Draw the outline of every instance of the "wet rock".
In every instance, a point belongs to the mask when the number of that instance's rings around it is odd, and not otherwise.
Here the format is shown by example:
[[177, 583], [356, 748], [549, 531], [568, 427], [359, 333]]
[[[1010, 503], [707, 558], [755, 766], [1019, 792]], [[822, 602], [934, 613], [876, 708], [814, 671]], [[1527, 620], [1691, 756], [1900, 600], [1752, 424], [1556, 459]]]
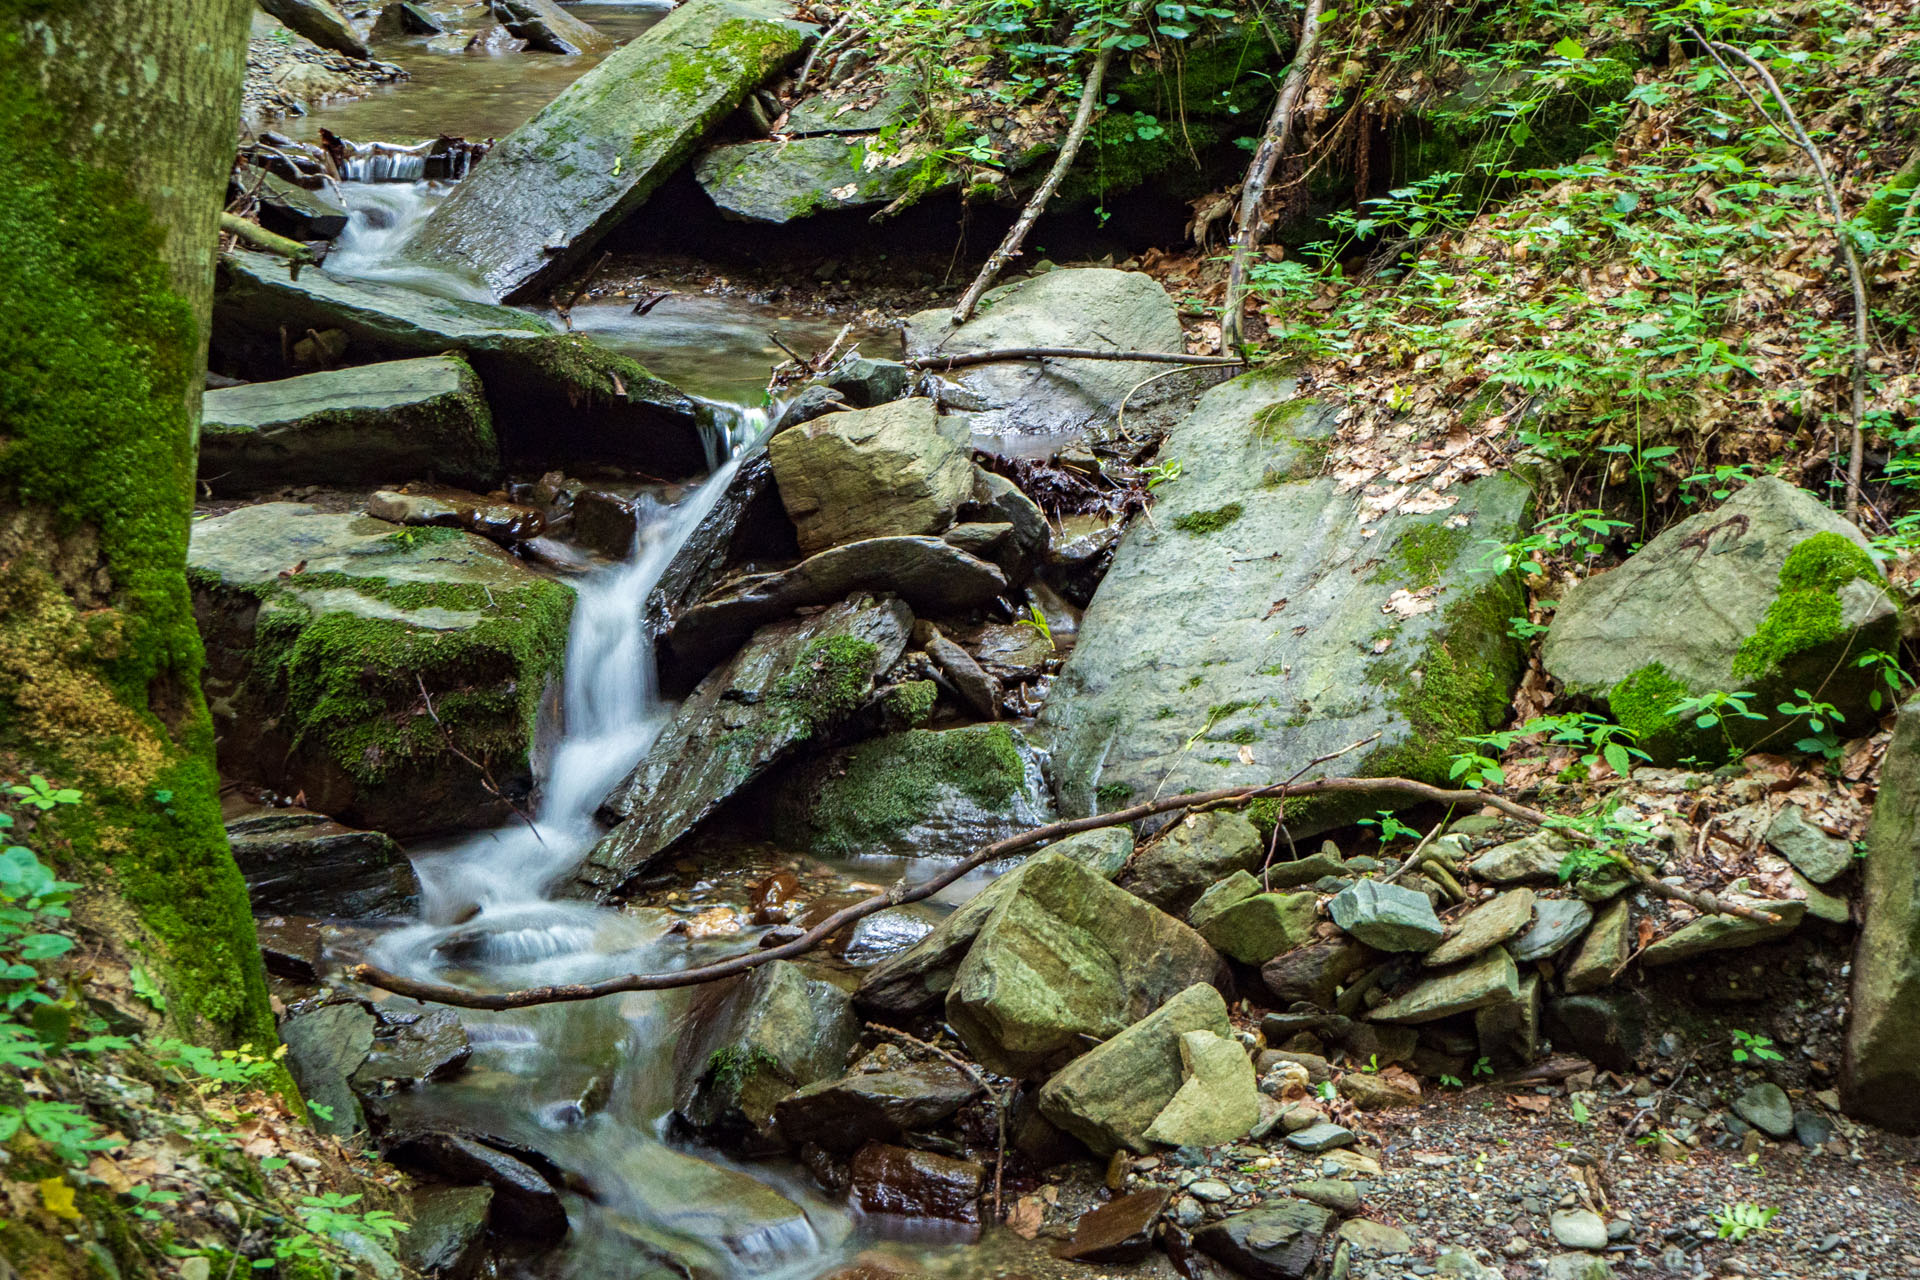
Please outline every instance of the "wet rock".
[[1054, 852], [1030, 859], [1018, 885], [989, 915], [955, 974], [945, 1005], [947, 1020], [978, 1063], [1001, 1074], [1022, 1075], [1083, 1044], [1083, 1037], [1112, 1037], [1188, 987], [1211, 980], [1220, 963], [1209, 945], [1187, 926], [1122, 891], [1077, 862]]
[[539, 114], [495, 146], [487, 158], [423, 223], [404, 248], [411, 257], [478, 275], [496, 296], [511, 302], [529, 298], [566, 277], [610, 229], [643, 203], [706, 133], [800, 50], [804, 36], [782, 6], [759, 0], [691, 0], [577, 80]]
[[1276, 998], [1287, 1004], [1302, 1001], [1327, 1009], [1333, 1008], [1339, 988], [1374, 959], [1375, 953], [1364, 945], [1350, 939], [1341, 938], [1312, 943], [1278, 955], [1261, 967], [1262, 982]]
[[1071, 1240], [1056, 1252], [1061, 1259], [1099, 1265], [1121, 1265], [1141, 1261], [1151, 1251], [1155, 1227], [1171, 1196], [1168, 1188], [1151, 1188], [1120, 1197], [1086, 1212], [1078, 1220]]
[[[985, 922], [1006, 898], [1013, 894], [1036, 857], [997, 878], [939, 922], [928, 936], [905, 952], [881, 961], [865, 973], [855, 998], [862, 1008], [872, 1012], [901, 1015], [923, 1012], [943, 1003], [955, 974]], [[1103, 829], [1070, 836], [1047, 847], [1046, 853], [1073, 859], [1103, 878], [1110, 878], [1132, 852], [1132, 840], [1123, 830]]]
[[1220, 1145], [1244, 1137], [1261, 1116], [1261, 1098], [1247, 1053], [1236, 1040], [1206, 1029], [1184, 1032], [1178, 1040], [1185, 1080], [1145, 1133], [1150, 1141], [1174, 1147]]
[[1791, 1103], [1784, 1091], [1777, 1085], [1770, 1082], [1764, 1082], [1748, 1087], [1733, 1101], [1733, 1111], [1742, 1119], [1775, 1139], [1785, 1139], [1794, 1133], [1794, 1115]]
[[[1723, 732], [1742, 744], [1781, 733], [1788, 725], [1773, 708], [1797, 688], [1820, 688], [1850, 724], [1869, 718], [1866, 698], [1875, 686], [1875, 674], [1842, 658], [1891, 644], [1897, 632], [1897, 612], [1861, 533], [1811, 494], [1777, 478], [1762, 476], [1718, 508], [1673, 524], [1617, 569], [1585, 580], [1562, 599], [1541, 655], [1545, 669], [1572, 693], [1606, 700], [1615, 716], [1661, 764], [1709, 750], [1724, 751]], [[1713, 690], [1755, 693], [1752, 704], [1766, 719], [1727, 719], [1707, 733], [1667, 713], [1675, 701]]]
[[364, 1117], [348, 1080], [365, 1060], [371, 1047], [376, 1022], [372, 1014], [356, 1002], [336, 1005], [325, 1005], [284, 1018], [278, 1030], [287, 1049], [285, 1063], [306, 1101], [326, 1107], [328, 1114], [316, 1111], [312, 1122], [321, 1132], [345, 1138], [364, 1129]]
[[1473, 860], [1468, 868], [1475, 877], [1498, 884], [1529, 880], [1557, 880], [1560, 867], [1570, 849], [1562, 838], [1550, 832], [1541, 831], [1488, 849]]
[[511, 35], [526, 42], [527, 48], [541, 52], [571, 56], [603, 52], [613, 47], [613, 40], [571, 14], [553, 0], [490, 0], [494, 14]]
[[1288, 1133], [1287, 1141], [1290, 1146], [1311, 1154], [1317, 1154], [1351, 1145], [1357, 1139], [1353, 1132], [1337, 1124], [1321, 1121]]
[[857, 1152], [851, 1163], [851, 1202], [864, 1213], [926, 1221], [973, 1225], [979, 1222], [978, 1198], [987, 1173], [982, 1164], [870, 1141]]
[[419, 906], [419, 887], [409, 860], [396, 842], [379, 832], [353, 830], [305, 809], [264, 810], [239, 816], [226, 825], [236, 863], [247, 881], [249, 897], [256, 913], [360, 919], [414, 915]]
[[[1297, 385], [1283, 376], [1246, 375], [1209, 391], [1162, 447], [1185, 466], [1179, 483], [1161, 488], [1153, 522], [1132, 522], [1085, 616], [1040, 719], [1052, 745], [1063, 815], [1116, 807], [1105, 797], [1263, 784], [1296, 765], [1379, 734], [1368, 749], [1348, 751], [1327, 765], [1338, 775], [1393, 774], [1446, 782], [1454, 738], [1503, 724], [1521, 667], [1519, 647], [1496, 620], [1518, 611], [1521, 596], [1512, 579], [1468, 572], [1480, 540], [1517, 537], [1529, 499], [1525, 484], [1509, 475], [1491, 476], [1449, 489], [1456, 503], [1444, 513], [1390, 515], [1361, 523], [1334, 479], [1317, 474], [1333, 421], [1326, 407], [1297, 397]], [[1288, 830], [1297, 840], [1403, 801], [1378, 794], [1355, 793], [1289, 805]]]
[[829, 1151], [850, 1152], [869, 1141], [892, 1141], [902, 1133], [930, 1128], [944, 1121], [980, 1091], [972, 1079], [943, 1063], [914, 1063], [883, 1071], [856, 1071], [842, 1077], [808, 1084], [779, 1102], [773, 1111], [780, 1135], [792, 1144], [813, 1143]]
[[1536, 921], [1509, 948], [1517, 963], [1528, 963], [1555, 955], [1581, 935], [1594, 917], [1593, 907], [1577, 899], [1541, 899], [1536, 905]]
[[1213, 947], [1243, 963], [1258, 965], [1306, 943], [1311, 938], [1317, 913], [1317, 897], [1310, 892], [1289, 894], [1259, 892], [1259, 880], [1241, 870], [1204, 893], [1189, 913], [1189, 921]]
[[409, 1171], [428, 1174], [457, 1184], [486, 1186], [493, 1190], [490, 1221], [494, 1230], [511, 1237], [544, 1244], [556, 1243], [568, 1233], [568, 1218], [556, 1189], [545, 1173], [530, 1163], [476, 1138], [448, 1132], [418, 1132], [399, 1136], [385, 1148], [386, 1159]]
[[395, 39], [407, 35], [438, 35], [446, 28], [431, 12], [421, 5], [404, 0], [392, 0], [382, 7], [372, 29], [372, 37], [376, 42]]
[[[261, 382], [307, 372], [295, 343], [291, 358], [282, 334], [335, 334], [339, 354], [326, 361], [354, 366], [461, 352], [483, 383], [502, 454], [511, 459], [543, 466], [580, 458], [638, 466], [655, 475], [692, 475], [708, 469], [696, 402], [650, 374], [640, 363], [602, 348], [583, 335], [565, 334], [537, 315], [485, 303], [444, 298], [377, 281], [343, 278], [309, 267], [292, 280], [282, 259], [244, 251], [223, 255], [217, 272], [212, 367]], [[497, 151], [476, 172], [492, 169]]]
[[1557, 1210], [1550, 1215], [1549, 1224], [1550, 1231], [1556, 1241], [1565, 1248], [1597, 1251], [1605, 1249], [1609, 1243], [1605, 1221], [1589, 1210]]
[[696, 181], [722, 213], [739, 220], [770, 225], [786, 224], [818, 213], [885, 206], [908, 192], [919, 167], [909, 164], [888, 164], [888, 157], [869, 147], [869, 139], [829, 135], [780, 141], [757, 141], [712, 147], [698, 158], [693, 170]]
[[477, 484], [490, 483], [500, 472], [490, 413], [479, 380], [461, 356], [449, 355], [382, 363], [214, 390], [204, 396], [199, 461], [199, 478], [217, 496], [243, 496], [293, 485], [355, 486], [415, 478]]
[[1796, 805], [1786, 805], [1775, 818], [1766, 832], [1766, 842], [1815, 884], [1824, 885], [1844, 874], [1853, 867], [1855, 860], [1851, 842], [1831, 836], [1807, 819], [1804, 809]]
[[965, 856], [988, 844], [1051, 821], [1050, 797], [1036, 754], [1016, 729], [997, 724], [888, 734], [800, 766], [781, 781], [773, 799], [775, 833], [782, 844], [829, 856], [890, 852], [923, 857]]
[[808, 555], [864, 539], [938, 534], [950, 525], [960, 504], [972, 495], [973, 471], [965, 440], [963, 420], [937, 417], [931, 400], [913, 398], [852, 412], [828, 414], [774, 435], [767, 445], [781, 499], [797, 528], [801, 551]]
[[[1205, 890], [1238, 871], [1250, 871], [1264, 859], [1265, 847], [1257, 827], [1236, 811], [1216, 810], [1185, 817], [1167, 826], [1155, 840], [1141, 848], [1117, 882], [1125, 889], [1170, 914], [1187, 915]], [[1103, 807], [1119, 808], [1126, 798], [1116, 797], [1117, 802]]]
[[1564, 986], [1569, 993], [1582, 993], [1598, 990], [1611, 984], [1630, 956], [1631, 910], [1624, 898], [1605, 907], [1565, 970]]
[[537, 508], [458, 490], [406, 487], [399, 490], [379, 490], [368, 499], [365, 510], [372, 517], [404, 525], [461, 529], [507, 546], [541, 535], [545, 527], [544, 517]]
[[1427, 952], [1437, 947], [1445, 932], [1427, 896], [1412, 889], [1372, 880], [1361, 880], [1336, 895], [1329, 904], [1329, 913], [1339, 927], [1363, 943], [1378, 950]]
[[409, 1022], [388, 1022], [377, 1027], [367, 1058], [352, 1074], [351, 1083], [360, 1094], [378, 1096], [421, 1083], [448, 1080], [464, 1072], [473, 1051], [466, 1029], [453, 1009], [439, 1008], [428, 1011]]
[[485, 1234], [494, 1191], [490, 1186], [466, 1187], [431, 1186], [415, 1189], [409, 1196], [408, 1230], [399, 1242], [402, 1260], [410, 1269], [447, 1280], [472, 1280], [485, 1254]]
[[1879, 793], [1868, 835], [1864, 890], [1865, 920], [1855, 952], [1841, 1098], [1848, 1115], [1903, 1132], [1920, 1132], [1920, 1056], [1913, 1051], [1913, 1029], [1920, 1024], [1920, 879], [1920, 699], [1903, 705], [1884, 759]]
[[249, 187], [256, 185], [257, 218], [261, 226], [270, 232], [301, 241], [332, 240], [346, 229], [349, 219], [347, 208], [326, 189], [310, 190], [273, 173], [254, 171], [246, 180]]
[[1535, 897], [1530, 889], [1520, 888], [1505, 892], [1468, 912], [1449, 927], [1446, 938], [1425, 956], [1425, 965], [1439, 967], [1479, 955], [1491, 947], [1505, 942], [1526, 930], [1535, 910]]
[[1180, 1049], [1182, 1034], [1202, 1029], [1224, 1037], [1232, 1034], [1224, 1000], [1212, 986], [1197, 984], [1166, 1001], [1159, 1008], [1067, 1064], [1042, 1087], [1038, 1096], [1039, 1111], [1048, 1121], [1082, 1141], [1098, 1155], [1108, 1155], [1124, 1147], [1143, 1154], [1152, 1149], [1146, 1132], [1185, 1082]]
[[1778, 916], [1778, 923], [1768, 924], [1735, 916], [1717, 914], [1699, 918], [1653, 943], [1641, 952], [1640, 963], [1647, 967], [1657, 967], [1716, 951], [1743, 948], [1784, 936], [1795, 928], [1806, 913], [1806, 902], [1799, 900], [1770, 901], [1737, 894], [1723, 894], [1726, 899]]
[[1202, 1228], [1193, 1238], [1197, 1249], [1252, 1280], [1302, 1280], [1316, 1269], [1324, 1240], [1334, 1224], [1334, 1215], [1320, 1206], [1293, 1200], [1277, 1200]]
[[900, 603], [845, 602], [811, 617], [765, 626], [732, 659], [701, 682], [635, 769], [603, 802], [602, 817], [619, 824], [595, 847], [571, 878], [571, 892], [603, 899], [614, 894], [725, 802], [778, 762], [836, 726], [866, 701], [877, 673], [891, 666], [904, 651], [912, 615]]
[[730, 583], [684, 613], [666, 637], [674, 653], [684, 658], [733, 648], [755, 627], [803, 608], [837, 600], [857, 592], [888, 592], [898, 595], [917, 612], [936, 615], [958, 612], [984, 605], [1008, 589], [1004, 572], [933, 537], [888, 537], [849, 543], [820, 553], [787, 570], [750, 576]]
[[371, 51], [346, 16], [329, 0], [259, 0], [259, 7], [278, 20], [296, 34], [323, 48], [358, 59], [371, 59]]
[[570, 587], [535, 574], [487, 540], [451, 530], [416, 533], [366, 516], [323, 513], [302, 504], [270, 502], [195, 522], [187, 555], [196, 616], [209, 659], [202, 678], [217, 726], [223, 776], [295, 795], [343, 822], [405, 836], [498, 825], [510, 812], [471, 761], [487, 761], [493, 785], [512, 798], [530, 793], [536, 715], [543, 692], [563, 664], [573, 597]]
[[1504, 948], [1498, 947], [1456, 969], [1421, 980], [1412, 990], [1372, 1010], [1369, 1016], [1379, 1022], [1421, 1023], [1491, 1005], [1516, 1001], [1519, 995], [1519, 977], [1512, 958]]
[[700, 989], [689, 1017], [690, 1032], [675, 1045], [676, 1113], [698, 1132], [734, 1139], [764, 1138], [770, 1130], [776, 1104], [800, 1087], [842, 1075], [859, 1030], [846, 993], [828, 981], [809, 979], [799, 967], [775, 960], [740, 979]]
[[[955, 354], [1005, 348], [1054, 347], [1183, 352], [1184, 337], [1173, 301], [1158, 283], [1144, 274], [1094, 268], [1050, 271], [988, 291], [973, 319], [953, 331], [947, 307], [918, 313], [907, 320], [906, 340], [909, 355]], [[992, 453], [1043, 453], [1114, 418], [1123, 399], [1144, 379], [1166, 368], [1129, 362], [1055, 360], [1046, 362], [1016, 361], [957, 369], [946, 375], [988, 406], [970, 421], [976, 445]], [[1142, 399], [1136, 395], [1130, 406], [1141, 409]]]

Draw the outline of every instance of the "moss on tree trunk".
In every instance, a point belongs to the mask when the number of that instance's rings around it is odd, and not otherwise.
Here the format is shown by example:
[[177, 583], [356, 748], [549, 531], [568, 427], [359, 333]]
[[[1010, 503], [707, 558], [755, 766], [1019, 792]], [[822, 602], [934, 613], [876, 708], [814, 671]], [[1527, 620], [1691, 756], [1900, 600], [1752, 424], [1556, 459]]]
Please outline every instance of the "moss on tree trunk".
[[247, 900], [221, 824], [211, 725], [198, 683], [201, 654], [184, 573], [217, 219], [237, 114], [250, 6], [243, 0], [0, 0], [0, 287], [11, 321], [0, 328], [0, 777], [38, 772], [86, 794], [85, 804], [42, 822], [35, 842], [88, 888], [82, 915], [111, 925], [157, 975], [181, 1031], [207, 1041], [269, 1041], [274, 1033]]

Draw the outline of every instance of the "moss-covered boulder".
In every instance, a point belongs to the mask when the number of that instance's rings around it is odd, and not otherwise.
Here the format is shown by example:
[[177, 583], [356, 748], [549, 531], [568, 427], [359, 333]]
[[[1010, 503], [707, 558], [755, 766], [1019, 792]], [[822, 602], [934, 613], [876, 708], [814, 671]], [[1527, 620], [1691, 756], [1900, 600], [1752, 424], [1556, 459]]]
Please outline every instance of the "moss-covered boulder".
[[[1778, 713], [1781, 702], [1798, 702], [1797, 689], [1840, 708], [1844, 734], [1869, 728], [1868, 698], [1882, 677], [1857, 661], [1874, 650], [1892, 650], [1898, 638], [1897, 606], [1859, 531], [1804, 490], [1767, 476], [1751, 483], [1716, 510], [1695, 515], [1665, 530], [1618, 568], [1583, 581], [1561, 601], [1543, 650], [1543, 664], [1568, 691], [1601, 700], [1657, 762], [1668, 763], [1693, 755], [1714, 759], [1764, 739], [1783, 750], [1805, 734], [1805, 721]], [[1725, 714], [1708, 727], [1672, 711], [1685, 698], [1717, 692], [1751, 694], [1746, 706], [1764, 719]]]
[[[1461, 735], [1484, 732], [1504, 723], [1522, 659], [1508, 620], [1524, 611], [1521, 589], [1511, 578], [1476, 571], [1479, 540], [1511, 541], [1524, 529], [1531, 498], [1519, 480], [1498, 474], [1451, 487], [1448, 507], [1425, 514], [1393, 513], [1364, 526], [1334, 479], [1317, 475], [1333, 423], [1325, 408], [1297, 397], [1294, 382], [1277, 374], [1249, 374], [1211, 390], [1162, 445], [1160, 458], [1181, 463], [1180, 479], [1158, 487], [1154, 519], [1129, 526], [1095, 595], [1041, 718], [1062, 813], [1073, 815], [1120, 808], [1132, 798], [1278, 781], [1316, 757], [1368, 740], [1324, 766], [1331, 776], [1405, 775], [1444, 783]], [[1377, 794], [1288, 805], [1288, 828], [1296, 839], [1397, 802]]]
[[908, 190], [918, 169], [912, 164], [889, 164], [885, 155], [869, 149], [866, 139], [829, 134], [786, 141], [757, 141], [716, 147], [704, 153], [694, 165], [695, 179], [722, 213], [735, 219], [777, 225], [822, 212], [889, 205]]
[[690, 0], [580, 78], [528, 122], [502, 141], [417, 230], [404, 251], [420, 260], [477, 276], [503, 301], [527, 300], [566, 276], [608, 231], [645, 202], [715, 125], [800, 51], [808, 28], [789, 20], [790, 7], [776, 0]]
[[870, 699], [876, 675], [890, 667], [904, 650], [912, 624], [912, 612], [899, 600], [859, 597], [805, 618], [771, 624], [758, 630], [732, 658], [701, 681], [632, 772], [610, 794], [600, 807], [603, 819], [617, 824], [575, 871], [569, 891], [581, 897], [610, 898], [735, 795], [808, 744], [821, 741]]
[[707, 470], [706, 422], [695, 401], [630, 358], [603, 348], [582, 334], [564, 334], [539, 316], [487, 303], [437, 297], [379, 281], [348, 279], [311, 267], [292, 277], [282, 259], [240, 251], [222, 258], [217, 277], [210, 363], [217, 371], [256, 381], [283, 379], [326, 365], [355, 365], [461, 352], [481, 378], [501, 450], [508, 459], [535, 466], [578, 459], [626, 462], [663, 475], [688, 475]]
[[303, 504], [275, 503], [243, 508], [194, 524], [188, 569], [208, 661], [203, 681], [216, 724], [223, 775], [304, 797], [308, 806], [353, 825], [405, 836], [496, 825], [511, 815], [473, 761], [481, 762], [506, 796], [524, 797], [531, 791], [535, 719], [545, 688], [562, 670], [573, 597], [572, 589], [534, 574], [488, 541], [454, 529], [406, 529], [361, 515], [323, 513]]
[[1035, 753], [1018, 731], [1003, 724], [982, 724], [938, 731], [917, 729], [873, 739], [806, 765], [783, 780], [776, 803], [776, 828], [782, 843], [830, 856], [888, 853], [941, 857], [967, 855], [995, 841], [1050, 821], [1051, 799]]
[[500, 470], [489, 410], [478, 378], [461, 356], [447, 355], [369, 365], [208, 391], [203, 402], [198, 471], [201, 482], [216, 496], [244, 495], [291, 485], [356, 486], [431, 479], [464, 485], [490, 485]]

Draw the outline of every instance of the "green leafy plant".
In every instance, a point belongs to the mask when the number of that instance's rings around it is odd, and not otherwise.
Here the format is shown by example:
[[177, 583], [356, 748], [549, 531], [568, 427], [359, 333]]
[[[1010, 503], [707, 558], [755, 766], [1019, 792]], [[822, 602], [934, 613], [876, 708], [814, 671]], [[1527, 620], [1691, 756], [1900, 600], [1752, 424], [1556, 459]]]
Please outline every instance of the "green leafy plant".
[[1780, 1211], [1778, 1207], [1763, 1207], [1747, 1201], [1726, 1206], [1717, 1211], [1713, 1219], [1720, 1239], [1740, 1242], [1755, 1234], [1775, 1231], [1769, 1224]]
[[1731, 1052], [1732, 1060], [1737, 1064], [1744, 1064], [1750, 1061], [1783, 1061], [1783, 1055], [1773, 1048], [1774, 1042], [1769, 1037], [1748, 1032], [1741, 1029], [1733, 1029], [1730, 1034], [1734, 1043]]

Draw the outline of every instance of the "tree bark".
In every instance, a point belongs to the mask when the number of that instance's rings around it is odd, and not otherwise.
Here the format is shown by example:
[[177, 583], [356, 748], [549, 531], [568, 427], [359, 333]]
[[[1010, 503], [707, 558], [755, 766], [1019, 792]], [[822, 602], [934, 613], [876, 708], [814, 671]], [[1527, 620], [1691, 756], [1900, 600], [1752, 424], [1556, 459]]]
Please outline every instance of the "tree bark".
[[247, 0], [29, 0], [0, 7], [0, 293], [9, 322], [0, 326], [0, 781], [35, 773], [84, 793], [82, 804], [37, 817], [31, 844], [84, 887], [77, 914], [83, 927], [133, 955], [158, 982], [177, 1030], [205, 1041], [270, 1043], [274, 1033], [247, 897], [221, 824], [212, 727], [198, 682], [201, 649], [184, 572], [216, 237], [238, 110], [250, 11]]

